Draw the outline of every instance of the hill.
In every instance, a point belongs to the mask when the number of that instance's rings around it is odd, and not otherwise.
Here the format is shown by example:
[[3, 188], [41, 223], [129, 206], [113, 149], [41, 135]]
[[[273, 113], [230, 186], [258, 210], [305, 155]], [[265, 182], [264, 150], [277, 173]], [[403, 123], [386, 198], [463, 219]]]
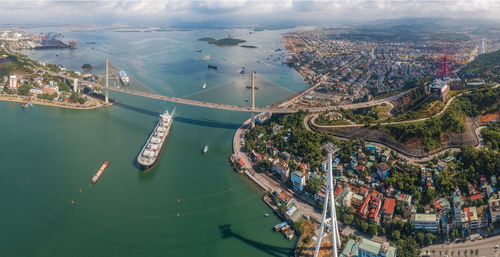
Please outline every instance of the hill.
[[494, 81], [500, 82], [500, 50], [480, 55], [475, 58], [475, 60], [469, 63], [464, 67], [460, 70], [459, 74], [463, 77], [469, 77], [473, 75], [478, 75], [484, 77], [489, 78]]

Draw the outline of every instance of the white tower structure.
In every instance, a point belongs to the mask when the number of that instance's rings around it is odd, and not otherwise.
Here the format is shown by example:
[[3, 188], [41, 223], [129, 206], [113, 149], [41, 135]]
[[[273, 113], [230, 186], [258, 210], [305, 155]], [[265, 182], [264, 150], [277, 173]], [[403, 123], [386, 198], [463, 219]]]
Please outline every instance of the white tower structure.
[[108, 93], [108, 72], [109, 74], [108, 68], [109, 62], [107, 56], [105, 62], [106, 63], [106, 67], [105, 82], [105, 103], [108, 103], [109, 102]]
[[328, 143], [322, 148], [327, 152], [328, 156], [327, 186], [323, 208], [322, 219], [319, 233], [315, 250], [314, 257], [317, 257], [318, 255], [325, 226], [327, 226], [326, 221], [327, 217], [327, 211], [330, 207], [330, 216], [332, 236], [333, 254], [334, 257], [338, 257], [338, 251], [341, 245], [340, 237], [338, 232], [338, 228], [336, 215], [333, 180], [332, 169], [332, 155], [338, 151], [337, 147], [330, 143]]
[[255, 107], [255, 71], [252, 71], [251, 76], [251, 107], [252, 111], [251, 116], [251, 128], [254, 128], [255, 126], [255, 115], [254, 111]]

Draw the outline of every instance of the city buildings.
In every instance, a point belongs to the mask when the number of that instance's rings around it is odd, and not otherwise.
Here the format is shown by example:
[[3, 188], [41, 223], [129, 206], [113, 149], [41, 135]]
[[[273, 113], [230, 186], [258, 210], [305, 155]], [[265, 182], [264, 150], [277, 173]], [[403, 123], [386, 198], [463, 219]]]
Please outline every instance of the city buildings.
[[444, 80], [438, 79], [434, 79], [428, 86], [428, 91], [431, 96], [444, 102], [447, 100], [449, 94], [450, 88], [450, 87], [446, 81]]
[[291, 179], [294, 191], [295, 190], [301, 192], [303, 191], [303, 187], [305, 186], [305, 177], [303, 173], [299, 171], [293, 171], [291, 175]]
[[360, 238], [362, 239], [356, 240], [350, 239], [347, 243], [342, 252], [339, 256], [342, 257], [396, 257], [396, 247], [390, 246], [388, 242], [384, 242], [383, 244], [364, 238]]
[[17, 80], [17, 76], [15, 75], [10, 75], [9, 80], [9, 88], [10, 90], [14, 90], [17, 89], [18, 85]]
[[414, 214], [412, 217], [413, 225], [415, 230], [423, 230], [425, 231], [434, 233], [439, 232], [439, 216], [435, 214]]

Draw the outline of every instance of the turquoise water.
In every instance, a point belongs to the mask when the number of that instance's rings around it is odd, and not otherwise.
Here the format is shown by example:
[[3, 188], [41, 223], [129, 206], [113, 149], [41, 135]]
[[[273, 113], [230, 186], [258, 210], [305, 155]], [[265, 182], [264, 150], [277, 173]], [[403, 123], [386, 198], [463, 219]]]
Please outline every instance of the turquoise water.
[[[119, 103], [111, 107], [94, 110], [72, 110], [39, 106], [22, 110], [19, 103], [0, 102], [0, 174], [0, 201], [4, 207], [0, 213], [1, 242], [0, 251], [2, 256], [285, 256], [292, 254], [295, 241], [289, 241], [271, 229], [279, 220], [274, 216], [266, 218], [262, 214], [272, 212], [261, 200], [262, 192], [248, 179], [233, 171], [228, 162], [234, 131], [250, 114], [173, 104], [119, 93], [110, 93]], [[23, 51], [37, 60], [61, 64], [68, 68], [79, 70], [83, 63], [93, 64], [96, 73], [103, 73], [103, 58], [108, 55], [112, 63], [127, 71], [132, 78], [131, 88], [148, 90], [167, 95], [243, 105], [247, 105], [249, 74], [239, 75], [239, 69], [244, 65], [248, 71], [256, 69], [258, 76], [257, 104], [263, 105], [273, 104], [306, 87], [299, 74], [269, 57], [278, 53], [273, 50], [283, 47], [279, 41], [281, 31], [266, 31], [248, 35], [248, 29], [145, 33], [120, 33], [108, 31], [80, 32], [64, 32], [65, 37], [80, 42], [76, 50]], [[166, 108], [175, 111], [175, 122], [163, 155], [156, 168], [145, 174], [134, 165], [134, 160], [155, 123], [158, 114]], [[218, 47], [195, 40], [204, 36], [222, 37], [229, 33], [259, 47], [255, 49], [236, 47]], [[110, 164], [96, 185], [90, 184], [90, 178], [106, 159]], [[209, 62], [219, 65], [218, 71], [207, 70], [207, 62], [200, 59], [209, 53], [215, 59]], [[204, 145], [210, 146], [206, 156], [200, 153]], [[96, 45], [86, 45], [84, 41], [95, 41]], [[207, 88], [203, 91], [201, 84], [207, 81]]]

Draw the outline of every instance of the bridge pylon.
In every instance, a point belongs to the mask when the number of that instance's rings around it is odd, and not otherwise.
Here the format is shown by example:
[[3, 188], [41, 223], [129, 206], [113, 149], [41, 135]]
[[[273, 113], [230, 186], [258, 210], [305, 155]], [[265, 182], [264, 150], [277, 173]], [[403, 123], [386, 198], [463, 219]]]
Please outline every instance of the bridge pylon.
[[254, 128], [255, 126], [255, 112], [254, 114], [255, 106], [255, 71], [252, 71], [251, 76], [251, 110], [252, 108], [251, 116], [252, 114], [251, 121], [251, 128]]
[[108, 77], [109, 73], [108, 69], [109, 63], [107, 56], [105, 62], [106, 63], [106, 67], [105, 82], [105, 102], [106, 104], [109, 103], [108, 87], [109, 87], [108, 82]]

